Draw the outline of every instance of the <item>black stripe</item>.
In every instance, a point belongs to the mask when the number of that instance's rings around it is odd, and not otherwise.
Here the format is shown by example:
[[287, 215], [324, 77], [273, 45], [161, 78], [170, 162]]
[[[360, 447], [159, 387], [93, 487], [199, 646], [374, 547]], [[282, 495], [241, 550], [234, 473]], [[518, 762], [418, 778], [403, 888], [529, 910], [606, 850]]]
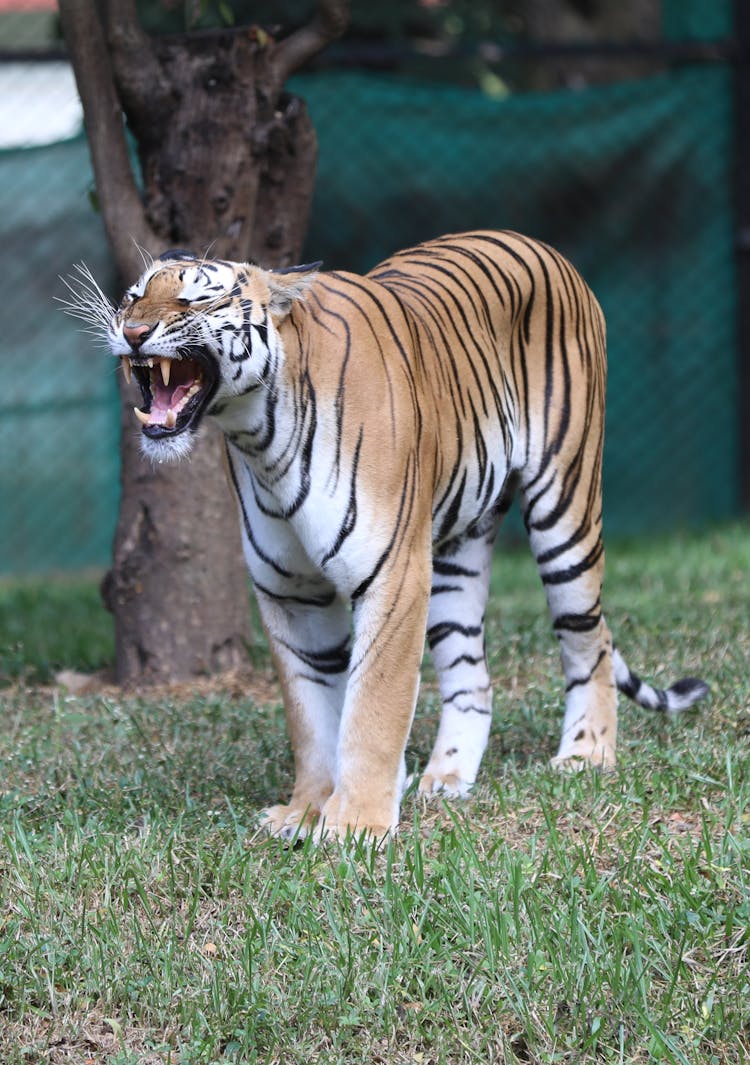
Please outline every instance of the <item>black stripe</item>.
[[587, 556], [578, 563], [563, 570], [555, 571], [551, 573], [541, 575], [542, 582], [546, 585], [550, 584], [555, 585], [565, 583], [573, 580], [592, 567], [598, 562], [602, 555], [603, 551], [603, 546], [600, 539]]
[[260, 546], [254, 536], [243, 497], [240, 491], [233, 460], [225, 441], [225, 450], [233, 488], [241, 509], [243, 525], [247, 538], [255, 553], [261, 561], [270, 566], [276, 573], [285, 578], [289, 578], [293, 576], [291, 572], [283, 567], [261, 550]]
[[440, 558], [433, 559], [433, 572], [442, 576], [461, 576], [473, 578], [479, 576], [479, 571], [468, 569], [448, 560]]
[[[412, 507], [415, 488], [414, 478], [411, 472], [411, 467], [414, 460], [410, 455], [405, 476], [394, 528], [390, 541], [380, 556], [369, 576], [363, 580], [352, 593], [351, 598], [353, 602], [362, 596], [373, 582], [392, 550], [403, 523], [402, 519], [406, 513], [407, 520]], [[406, 506], [407, 490], [411, 486], [411, 496], [408, 508]]]
[[350, 494], [346, 512], [343, 521], [333, 545], [322, 559], [321, 566], [325, 566], [339, 551], [344, 542], [354, 529], [357, 516], [356, 493], [357, 471], [363, 435], [363, 429], [361, 425], [353, 460], [350, 487]]
[[591, 631], [597, 627], [601, 620], [601, 614], [597, 609], [595, 613], [577, 614], [573, 613], [560, 615], [553, 620], [553, 628], [555, 632], [566, 631], [577, 633], [582, 633]]
[[467, 637], [474, 637], [482, 634], [482, 626], [465, 626], [455, 622], [440, 622], [430, 627], [427, 631], [427, 640], [431, 649], [450, 636], [457, 633]]
[[446, 539], [448, 535], [457, 521], [467, 478], [467, 470], [465, 469], [458, 489], [444, 517], [436, 538], [438, 543]]
[[331, 605], [336, 600], [336, 592], [334, 591], [320, 596], [306, 597], [272, 592], [272, 591], [254, 580], [253, 583], [256, 592], [260, 592], [277, 602], [290, 602], [305, 606], [326, 607]]
[[344, 672], [348, 670], [350, 658], [349, 637], [347, 636], [342, 642], [319, 651], [308, 651], [294, 646], [282, 640], [281, 643], [306, 665], [322, 674], [330, 675]]
[[457, 657], [449, 664], [443, 667], [443, 669], [451, 669], [463, 662], [465, 662], [470, 665], [477, 665], [484, 662], [484, 656], [474, 656], [467, 654], [462, 654]]
[[565, 688], [566, 693], [570, 692], [575, 687], [584, 685], [590, 682], [597, 668], [607, 653], [607, 648], [602, 648], [594, 665], [587, 676], [575, 679], [569, 682]]

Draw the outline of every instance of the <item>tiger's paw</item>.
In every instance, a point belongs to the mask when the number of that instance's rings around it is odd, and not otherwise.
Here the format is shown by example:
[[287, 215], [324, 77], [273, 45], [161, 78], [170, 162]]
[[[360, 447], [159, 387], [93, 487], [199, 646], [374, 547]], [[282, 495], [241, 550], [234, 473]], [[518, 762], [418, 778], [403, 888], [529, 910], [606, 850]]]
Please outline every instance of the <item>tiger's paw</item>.
[[616, 758], [614, 749], [610, 746], [598, 745], [600, 746], [577, 750], [575, 747], [569, 751], [561, 751], [550, 761], [550, 765], [559, 771], [577, 773], [589, 768], [606, 770], [615, 768]]
[[375, 825], [356, 823], [352, 824], [344, 823], [331, 823], [325, 820], [321, 819], [314, 831], [313, 836], [316, 844], [328, 840], [335, 840], [341, 843], [360, 840], [381, 845], [390, 837], [396, 834], [398, 826]]
[[466, 799], [470, 797], [475, 782], [466, 780], [458, 772], [442, 772], [437, 769], [428, 767], [420, 778], [418, 790], [420, 795], [430, 798], [437, 797]]
[[259, 816], [260, 825], [269, 835], [287, 841], [300, 840], [305, 838], [313, 828], [319, 816], [319, 810], [313, 810], [309, 805], [304, 808], [285, 804], [278, 804], [262, 810]]
[[342, 842], [353, 839], [363, 838], [367, 841], [380, 843], [397, 832], [398, 827], [397, 812], [395, 817], [381, 810], [373, 808], [371, 804], [358, 804], [343, 801], [335, 792], [323, 806], [320, 817], [313, 834], [316, 842], [332, 839]]

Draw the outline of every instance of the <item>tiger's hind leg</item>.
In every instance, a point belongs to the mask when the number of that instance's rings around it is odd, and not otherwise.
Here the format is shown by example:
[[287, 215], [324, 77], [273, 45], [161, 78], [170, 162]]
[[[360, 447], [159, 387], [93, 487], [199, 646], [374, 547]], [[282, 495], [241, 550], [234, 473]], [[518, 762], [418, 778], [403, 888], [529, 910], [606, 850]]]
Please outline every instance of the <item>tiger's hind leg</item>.
[[484, 634], [484, 617], [488, 595], [492, 552], [496, 527], [494, 523], [491, 532], [475, 538], [467, 537], [444, 553], [438, 553], [433, 560], [433, 578], [428, 618], [427, 637], [438, 676], [443, 706], [438, 733], [429, 762], [420, 780], [420, 792], [466, 797], [473, 786], [488, 739], [492, 713], [492, 695], [486, 657]]
[[552, 523], [547, 516], [536, 521], [527, 497], [522, 500], [532, 549], [538, 565], [559, 646], [565, 678], [565, 713], [560, 746], [552, 765], [564, 768], [580, 768], [586, 764], [614, 766], [617, 728], [617, 695], [614, 672], [612, 639], [601, 611], [601, 595], [604, 561], [600, 521], [586, 517], [590, 510], [585, 511], [578, 524], [563, 520]]

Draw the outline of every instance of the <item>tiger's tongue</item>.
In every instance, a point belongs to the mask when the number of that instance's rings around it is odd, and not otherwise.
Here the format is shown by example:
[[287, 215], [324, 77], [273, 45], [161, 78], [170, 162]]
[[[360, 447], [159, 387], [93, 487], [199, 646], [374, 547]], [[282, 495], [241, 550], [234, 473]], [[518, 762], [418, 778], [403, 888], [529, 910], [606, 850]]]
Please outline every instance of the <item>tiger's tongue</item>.
[[180, 410], [200, 388], [200, 375], [195, 373], [195, 364], [173, 360], [170, 367], [169, 384], [165, 385], [160, 370], [153, 367], [150, 377], [151, 403], [147, 424], [173, 426]]
[[157, 383], [151, 385], [152, 395], [151, 414], [162, 411], [165, 413], [170, 408], [176, 411], [186, 399], [191, 387], [194, 382], [192, 380], [186, 383], [178, 385], [174, 388]]

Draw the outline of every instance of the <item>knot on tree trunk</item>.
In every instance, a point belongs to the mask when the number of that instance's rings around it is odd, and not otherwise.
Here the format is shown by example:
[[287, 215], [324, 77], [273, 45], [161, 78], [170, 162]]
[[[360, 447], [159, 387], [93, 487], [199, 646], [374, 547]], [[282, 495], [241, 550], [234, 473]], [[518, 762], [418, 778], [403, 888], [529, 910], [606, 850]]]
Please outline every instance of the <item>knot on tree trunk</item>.
[[288, 156], [296, 153], [297, 126], [305, 110], [301, 100], [289, 93], [282, 93], [272, 118], [259, 124], [252, 133], [251, 142], [252, 155], [260, 164], [262, 177], [274, 182], [284, 181]]

